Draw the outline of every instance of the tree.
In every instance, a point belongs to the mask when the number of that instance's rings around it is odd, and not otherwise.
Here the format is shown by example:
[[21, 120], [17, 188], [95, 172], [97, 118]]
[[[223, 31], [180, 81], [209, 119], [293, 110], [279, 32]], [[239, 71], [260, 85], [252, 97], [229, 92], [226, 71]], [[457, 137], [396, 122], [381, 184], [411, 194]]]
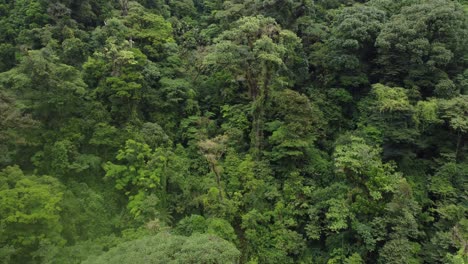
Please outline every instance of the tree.
[[59, 62], [57, 57], [50, 48], [46, 48], [39, 50], [30, 51], [23, 58], [19, 66], [7, 72], [1, 74], [0, 80], [6, 88], [13, 90], [17, 94], [21, 95], [21, 99], [26, 102], [28, 112], [31, 113], [33, 118], [44, 123], [48, 128], [57, 127], [66, 119], [78, 114], [85, 110], [86, 101], [84, 97], [87, 93], [87, 87], [82, 79], [79, 71], [73, 67]]
[[210, 166], [210, 170], [215, 174], [216, 178], [216, 185], [217, 183], [219, 201], [221, 202], [223, 199], [223, 189], [221, 183], [221, 175], [222, 169], [219, 163], [220, 159], [226, 151], [226, 147], [225, 145], [228, 138], [224, 135], [218, 136], [212, 139], [209, 139], [199, 142], [198, 145], [200, 149]]
[[197, 233], [201, 234], [206, 233], [212, 234], [217, 236], [228, 241], [235, 243], [237, 242], [237, 237], [233, 228], [226, 220], [219, 218], [210, 218], [206, 219], [202, 216], [198, 215], [193, 215], [183, 218], [177, 225], [175, 231], [176, 234], [187, 236], [190, 236]]
[[361, 112], [361, 126], [376, 127], [382, 135], [382, 140], [385, 145], [384, 152], [391, 152], [392, 144], [400, 144], [400, 149], [403, 150], [403, 144], [409, 144], [415, 142], [419, 134], [415, 122], [418, 121], [413, 118], [414, 114], [414, 108], [410, 101], [408, 94], [410, 94], [409, 90], [399, 87], [389, 87], [378, 83], [373, 85], [368, 98], [361, 101], [359, 105]]
[[88, 264], [109, 263], [170, 263], [237, 263], [241, 253], [230, 243], [214, 235], [204, 235], [196, 234], [189, 237], [178, 236], [167, 233], [160, 233], [154, 236], [147, 237], [123, 243], [115, 247], [95, 258], [92, 257], [82, 263]]
[[13, 158], [19, 146], [24, 146], [32, 143], [32, 137], [26, 135], [28, 130], [34, 129], [37, 124], [31, 117], [30, 115], [25, 115], [21, 109], [19, 109], [14, 98], [8, 95], [6, 91], [0, 90], [0, 154], [0, 164], [4, 165], [7, 164], [11, 164]]
[[104, 20], [108, 18], [112, 15], [113, 7], [113, 3], [103, 0], [92, 0], [94, 1], [86, 0], [60, 0], [59, 2], [63, 3], [66, 7], [70, 9], [71, 15], [70, 13], [71, 18], [75, 20], [79, 23], [89, 28], [92, 28], [102, 24]]
[[128, 208], [133, 216], [136, 218], [140, 216], [142, 212], [142, 204], [147, 195], [156, 190], [160, 186], [164, 171], [166, 157], [156, 155], [148, 145], [131, 140], [127, 140], [124, 149], [119, 150], [116, 159], [124, 164], [115, 164], [111, 162], [107, 162], [104, 166], [106, 173], [106, 178], [115, 178], [115, 188], [124, 192], [129, 198]]
[[387, 192], [392, 192], [395, 188], [401, 175], [395, 172], [394, 167], [390, 164], [382, 162], [380, 158], [381, 149], [367, 144], [364, 139], [354, 136], [350, 136], [343, 145], [338, 145], [335, 150], [334, 157], [336, 171], [339, 175], [343, 175], [348, 179], [349, 183], [360, 188], [364, 188], [365, 192], [373, 199], [378, 200], [383, 198], [383, 194]]
[[[272, 87], [276, 86], [279, 77], [290, 77], [292, 68], [287, 68], [299, 59], [298, 57], [301, 47], [300, 41], [296, 35], [290, 31], [284, 30], [272, 19], [261, 16], [255, 17], [245, 17], [238, 20], [233, 26], [231, 30], [224, 31], [217, 39], [217, 43], [212, 47], [213, 51], [205, 58], [205, 63], [214, 66], [218, 69], [226, 69], [248, 89], [248, 97], [251, 99], [252, 127], [251, 137], [252, 141], [251, 148], [257, 158], [263, 145], [263, 138], [265, 105], [270, 97]], [[286, 79], [286, 85], [294, 79]]]
[[93, 57], [88, 58], [88, 61], [83, 65], [90, 85], [97, 85], [95, 92], [98, 99], [107, 107], [109, 112], [113, 115], [114, 120], [121, 122], [137, 120], [139, 115], [138, 106], [142, 98], [142, 89], [144, 77], [142, 72], [147, 62], [147, 58], [140, 50], [130, 47], [128, 42], [119, 43], [116, 38], [112, 37], [106, 41], [106, 47], [103, 52], [96, 52]]
[[417, 243], [411, 242], [407, 239], [396, 239], [388, 241], [380, 251], [378, 263], [390, 263], [394, 264], [415, 263], [421, 263], [421, 261], [417, 255], [419, 253], [420, 247]]
[[373, 61], [376, 56], [376, 51], [374, 43], [385, 21], [386, 17], [384, 12], [372, 6], [360, 5], [352, 5], [354, 6], [342, 9], [338, 16], [336, 16], [330, 37], [327, 44], [329, 52], [326, 58], [326, 65], [334, 70], [337, 79], [333, 84], [346, 88], [359, 88], [369, 84], [372, 81], [368, 79], [373, 68]]
[[61, 264], [96, 263], [326, 263], [467, 263], [467, 195], [468, 67], [468, 0], [53, 0], [0, 0], [0, 199], [0, 263], [38, 263]]
[[82, 241], [90, 240], [94, 240], [112, 233], [113, 226], [116, 216], [117, 206], [116, 202], [109, 199], [110, 195], [94, 189], [85, 183], [72, 182], [68, 182], [66, 190], [63, 191], [63, 197], [60, 204], [61, 212], [61, 217], [60, 222], [64, 227], [62, 233], [62, 237], [67, 240], [67, 245], [69, 246]]
[[175, 188], [180, 191], [185, 192], [183, 177], [186, 172], [187, 166], [186, 161], [182, 153], [177, 148], [174, 152], [169, 148], [159, 146], [153, 149], [147, 144], [130, 139], [126, 141], [124, 148], [119, 150], [116, 158], [118, 163], [108, 162], [102, 166], [106, 172], [105, 178], [114, 179], [115, 183], [115, 188], [127, 196], [129, 200], [127, 207], [134, 219], [138, 222], [145, 222], [157, 218], [164, 222], [169, 222], [172, 220], [171, 211], [176, 203], [177, 199], [170, 199], [169, 194], [171, 188]]
[[45, 251], [50, 247], [63, 245], [64, 241], [60, 234], [62, 230], [62, 226], [60, 222], [60, 203], [62, 199], [63, 191], [63, 186], [55, 178], [48, 176], [25, 176], [19, 167], [18, 166], [8, 167], [0, 171], [0, 198], [1, 202], [0, 207], [0, 245], [1, 251], [11, 249], [7, 257], [11, 262], [18, 263], [42, 263]]
[[267, 123], [268, 128], [271, 132], [271, 136], [268, 138], [268, 142], [271, 146], [271, 151], [268, 156], [271, 161], [279, 163], [281, 167], [290, 169], [288, 164], [297, 164], [300, 159], [304, 164], [307, 163], [307, 152], [313, 143], [320, 134], [320, 130], [323, 126], [322, 113], [306, 96], [292, 90], [286, 89], [272, 94], [272, 115], [270, 118], [275, 121]]
[[466, 54], [466, 43], [468, 31], [466, 16], [463, 11], [461, 5], [455, 1], [437, 0], [439, 1], [426, 1], [406, 6], [401, 9], [401, 13], [393, 16], [383, 27], [375, 43], [378, 50], [378, 56], [377, 61], [382, 71], [378, 71], [382, 82], [397, 85], [416, 86], [423, 96], [442, 96], [456, 94], [456, 91], [450, 91], [456, 87], [450, 87], [453, 77], [464, 70], [463, 62], [453, 59]]
[[421, 250], [421, 245], [414, 241], [420, 234], [416, 218], [421, 209], [412, 196], [411, 186], [404, 180], [402, 180], [394, 192], [392, 201], [386, 205], [386, 210], [388, 215], [384, 217], [387, 227], [393, 230], [389, 233], [389, 237], [384, 245], [379, 252], [379, 263], [421, 263], [421, 259], [419, 255]]
[[464, 138], [468, 130], [468, 102], [468, 95], [462, 95], [449, 100], [441, 100], [439, 106], [442, 112], [441, 116], [444, 121], [449, 125], [450, 129], [455, 131], [457, 135], [456, 137], [455, 158], [460, 161], [463, 157], [462, 155], [463, 151], [461, 151], [464, 147]]
[[129, 36], [130, 48], [135, 42], [135, 46], [140, 48], [150, 59], [159, 59], [165, 54], [164, 49], [164, 44], [173, 42], [172, 31], [171, 24], [165, 20], [162, 16], [148, 12], [139, 4], [133, 1], [129, 2], [127, 0], [127, 13], [123, 19], [124, 24], [129, 28]]

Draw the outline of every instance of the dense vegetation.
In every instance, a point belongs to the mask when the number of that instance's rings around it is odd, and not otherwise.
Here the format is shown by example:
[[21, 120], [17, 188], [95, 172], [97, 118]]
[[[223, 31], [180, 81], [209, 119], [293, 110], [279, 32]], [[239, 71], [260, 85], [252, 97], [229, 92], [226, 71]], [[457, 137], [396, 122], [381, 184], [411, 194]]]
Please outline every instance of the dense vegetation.
[[390, 263], [468, 263], [468, 1], [442, 0], [147, 0], [132, 1], [124, 0], [1, 0], [0, 5], [0, 141], [0, 263], [325, 263]]

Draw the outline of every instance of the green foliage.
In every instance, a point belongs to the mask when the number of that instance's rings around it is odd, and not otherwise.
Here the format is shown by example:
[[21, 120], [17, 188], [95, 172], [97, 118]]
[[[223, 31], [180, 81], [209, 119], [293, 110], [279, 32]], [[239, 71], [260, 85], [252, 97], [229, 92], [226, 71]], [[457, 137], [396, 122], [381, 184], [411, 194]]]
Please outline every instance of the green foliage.
[[146, 237], [136, 240], [120, 244], [101, 255], [97, 257], [92, 257], [82, 263], [85, 263], [142, 263], [233, 263], [237, 263], [240, 253], [232, 244], [218, 237], [211, 235], [193, 235], [189, 237], [178, 236], [165, 233], [161, 233], [155, 236]]
[[[258, 156], [263, 144], [264, 109], [266, 101], [269, 100], [271, 91], [276, 79], [282, 76], [286, 77], [294, 77], [292, 69], [287, 67], [294, 65], [295, 61], [300, 59], [298, 53], [301, 46], [299, 39], [293, 32], [287, 30], [283, 30], [273, 19], [261, 16], [254, 17], [245, 17], [238, 20], [231, 30], [226, 30], [216, 39], [217, 43], [212, 47], [213, 51], [205, 57], [205, 64], [212, 65], [217, 69], [226, 69], [230, 71], [232, 75], [242, 82], [247, 89], [247, 95], [252, 101], [252, 128], [251, 137], [254, 154]], [[295, 79], [287, 79], [280, 82], [287, 84]]]
[[76, 69], [68, 65], [57, 62], [57, 57], [47, 48], [40, 50], [30, 51], [23, 58], [19, 66], [7, 72], [1, 74], [0, 79], [4, 86], [15, 91], [17, 94], [21, 94], [21, 98], [29, 111], [33, 114], [33, 118], [38, 119], [48, 126], [57, 126], [66, 119], [79, 112], [83, 111], [81, 108], [85, 103], [83, 96], [86, 92], [87, 86], [81, 78], [80, 72]]
[[456, 67], [453, 58], [466, 55], [466, 45], [467, 25], [466, 15], [459, 4], [454, 1], [423, 1], [420, 3], [416, 2], [409, 6], [403, 7], [400, 14], [392, 16], [389, 22], [384, 25], [381, 33], [376, 40], [376, 45], [379, 51], [378, 63], [386, 70], [381, 72], [385, 80], [398, 84], [405, 82], [410, 85], [415, 85], [421, 88], [421, 92], [426, 95], [435, 95], [443, 97], [450, 96], [455, 92], [450, 80], [446, 77], [450, 72], [449, 67]]
[[310, 102], [307, 97], [289, 89], [287, 89], [274, 94], [272, 99], [275, 111], [274, 115], [275, 121], [267, 124], [272, 133], [268, 140], [272, 147], [271, 153], [269, 157], [272, 161], [283, 160], [288, 162], [306, 159], [306, 153], [311, 144], [320, 133], [320, 129], [323, 124], [322, 114], [318, 108]]
[[442, 121], [439, 117], [438, 113], [439, 107], [436, 100], [432, 99], [431, 100], [425, 101], [418, 101], [417, 105], [415, 106], [413, 118], [417, 125], [420, 126], [423, 130], [429, 126], [434, 124], [438, 124], [442, 122]]
[[[95, 91], [96, 96], [101, 99], [115, 117], [114, 118], [118, 120], [136, 120], [138, 113], [138, 104], [142, 99], [142, 89], [144, 77], [141, 71], [143, 70], [146, 63], [146, 56], [137, 49], [129, 48], [127, 41], [122, 44], [116, 42], [115, 38], [111, 37], [106, 42], [104, 53], [96, 52], [93, 57], [88, 58], [88, 60], [83, 66], [91, 84], [97, 83], [98, 87]], [[127, 118], [123, 113], [131, 113]]]
[[379, 253], [379, 263], [396, 263], [394, 264], [401, 263], [422, 263], [418, 255], [420, 248], [417, 243], [411, 242], [406, 239], [394, 239], [396, 240], [391, 240], [387, 242]]
[[373, 62], [373, 57], [375, 54], [374, 42], [382, 27], [386, 17], [384, 12], [371, 6], [359, 5], [355, 5], [343, 9], [335, 19], [334, 24], [328, 46], [330, 50], [326, 57], [326, 67], [336, 69], [338, 76], [336, 76], [338, 83], [347, 87], [357, 87], [369, 84], [368, 75]]
[[115, 204], [102, 193], [91, 188], [86, 183], [70, 183], [67, 190], [63, 194], [63, 199], [60, 206], [61, 208], [61, 224], [66, 227], [62, 233], [63, 237], [67, 240], [68, 244], [72, 244], [79, 241], [93, 240], [111, 233], [113, 217], [112, 215]]
[[394, 167], [391, 164], [383, 163], [380, 157], [381, 149], [366, 144], [365, 140], [359, 137], [351, 136], [348, 142], [342, 145], [338, 145], [335, 150], [334, 156], [335, 160], [335, 166], [337, 173], [344, 175], [348, 180], [350, 184], [355, 185], [360, 188], [365, 187], [366, 191], [372, 198], [377, 200], [382, 198], [383, 193], [390, 192], [394, 190], [398, 181], [401, 176], [394, 171]]
[[142, 49], [149, 58], [159, 58], [161, 52], [163, 52], [164, 44], [174, 41], [172, 37], [172, 29], [170, 23], [166, 21], [163, 17], [146, 11], [142, 6], [135, 2], [129, 2], [128, 14], [124, 19], [124, 24], [130, 29], [129, 34], [132, 42], [135, 41], [136, 45]]
[[380, 84], [375, 84], [372, 91], [376, 97], [377, 108], [381, 112], [390, 112], [407, 111], [411, 109], [411, 106], [409, 102], [404, 88], [390, 88]]
[[180, 235], [189, 236], [193, 234], [201, 234], [205, 233], [212, 234], [231, 242], [235, 243], [237, 240], [237, 238], [233, 228], [226, 220], [218, 218], [212, 218], [206, 219], [202, 216], [198, 215], [191, 215], [190, 217], [186, 217], [179, 222], [176, 227], [175, 232]]
[[467, 1], [441, 0], [182, 0], [94, 0], [0, 0], [0, 203], [0, 263], [318, 263], [467, 263], [467, 216], [468, 41]]
[[[4, 165], [7, 164], [11, 164], [12, 158], [17, 150], [18, 146], [24, 145], [28, 145], [26, 137], [27, 134], [25, 130], [30, 130], [38, 124], [28, 115], [22, 115], [23, 110], [18, 107], [13, 97], [9, 96], [6, 92], [0, 90], [0, 156], [0, 164]], [[31, 142], [32, 137], [29, 135], [30, 144], [34, 142]]]
[[2, 258], [18, 263], [40, 263], [48, 247], [64, 244], [64, 240], [60, 235], [62, 228], [60, 221], [60, 204], [63, 194], [63, 186], [55, 178], [48, 176], [26, 176], [17, 166], [4, 168], [0, 173], [0, 198], [2, 202], [0, 206], [0, 248], [6, 253], [2, 253]]
[[206, 219], [202, 216], [198, 215], [191, 215], [184, 218], [178, 222], [176, 227], [174, 230], [175, 233], [179, 235], [189, 236], [196, 233], [203, 233], [206, 231], [207, 227]]
[[109, 162], [104, 165], [104, 169], [106, 172], [106, 178], [111, 178], [115, 179], [115, 188], [124, 192], [129, 198], [128, 208], [134, 217], [139, 217], [142, 212], [142, 204], [146, 195], [145, 193], [150, 193], [155, 190], [160, 186], [162, 176], [167, 158], [159, 155], [151, 150], [147, 144], [140, 143], [129, 139], [126, 143], [125, 148], [119, 151], [116, 159], [121, 162], [125, 162], [126, 166]]
[[363, 124], [367, 125], [366, 132], [373, 127], [379, 130], [371, 133], [374, 134], [376, 132], [383, 137], [375, 142], [377, 143], [386, 142], [390, 141], [395, 142], [411, 143], [415, 141], [419, 133], [416, 128], [419, 120], [414, 117], [416, 111], [411, 103], [409, 96], [410, 92], [406, 89], [399, 87], [390, 87], [380, 84], [374, 84], [367, 99], [361, 101], [359, 106], [362, 113], [361, 119]]
[[465, 134], [468, 130], [468, 106], [467, 101], [468, 97], [465, 95], [463, 95], [450, 100], [445, 100], [441, 101], [440, 105], [442, 113], [442, 118], [447, 121], [450, 127], [454, 130]]

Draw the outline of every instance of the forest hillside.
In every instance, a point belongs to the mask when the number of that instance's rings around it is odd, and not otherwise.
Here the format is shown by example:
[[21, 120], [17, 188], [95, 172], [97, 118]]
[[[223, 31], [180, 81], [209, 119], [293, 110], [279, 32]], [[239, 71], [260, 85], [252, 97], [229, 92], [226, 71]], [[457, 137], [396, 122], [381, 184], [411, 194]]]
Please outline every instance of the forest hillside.
[[468, 263], [468, 0], [209, 0], [0, 0], [0, 264], [132, 264], [147, 263], [260, 264], [265, 263], [368, 264]]

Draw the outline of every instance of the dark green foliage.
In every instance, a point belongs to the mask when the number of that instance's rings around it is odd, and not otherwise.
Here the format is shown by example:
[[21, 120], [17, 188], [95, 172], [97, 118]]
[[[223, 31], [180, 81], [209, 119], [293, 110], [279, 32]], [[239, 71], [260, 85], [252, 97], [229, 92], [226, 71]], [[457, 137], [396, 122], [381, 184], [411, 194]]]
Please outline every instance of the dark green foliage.
[[12, 163], [18, 147], [34, 143], [30, 131], [34, 129], [37, 124], [29, 115], [25, 115], [23, 110], [18, 107], [14, 98], [5, 91], [1, 90], [0, 93], [0, 151], [0, 164], [7, 165]]
[[468, 263], [468, 143], [468, 2], [464, 0], [263, 0], [95, 0], [0, 0], [0, 189], [0, 263], [44, 263], [55, 264], [104, 263], [312, 263], [320, 264], [405, 263]]
[[423, 96], [430, 96], [435, 95], [439, 97], [452, 96], [456, 94], [455, 87], [451, 87], [451, 79], [454, 73], [461, 72], [466, 62], [455, 59], [466, 56], [467, 38], [468, 30], [466, 15], [459, 4], [454, 1], [424, 1], [403, 7], [400, 14], [394, 16], [386, 23], [376, 41], [379, 52], [378, 61], [381, 69], [386, 70], [378, 73], [383, 75], [383, 80], [399, 85], [403, 83], [409, 87], [414, 86], [418, 87]]

